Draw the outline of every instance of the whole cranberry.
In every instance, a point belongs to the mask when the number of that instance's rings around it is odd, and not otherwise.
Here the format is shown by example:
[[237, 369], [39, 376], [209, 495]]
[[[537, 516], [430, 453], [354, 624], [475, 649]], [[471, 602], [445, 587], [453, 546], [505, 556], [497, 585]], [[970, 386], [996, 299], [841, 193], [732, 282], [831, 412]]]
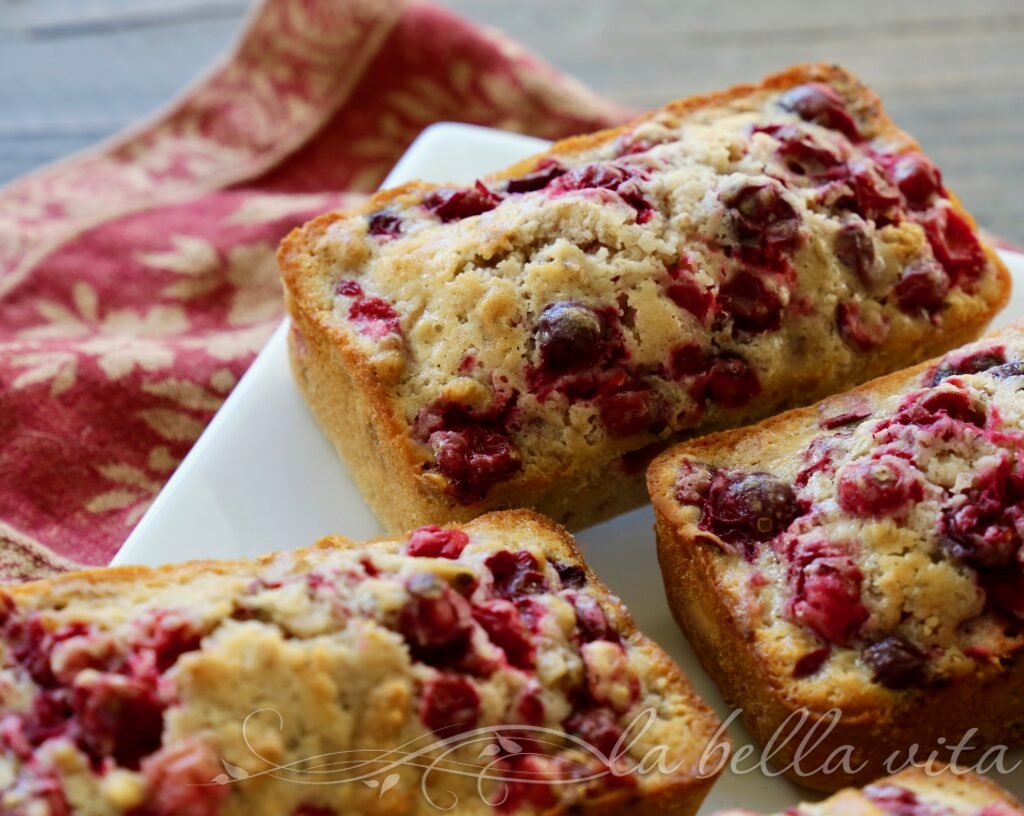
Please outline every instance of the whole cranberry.
[[701, 324], [705, 322], [715, 303], [715, 295], [703, 286], [690, 274], [670, 271], [673, 279], [666, 289], [666, 295], [678, 306], [694, 315]]
[[825, 83], [813, 82], [791, 88], [780, 97], [779, 104], [783, 109], [793, 112], [802, 119], [842, 133], [855, 142], [860, 141], [861, 137], [857, 126], [849, 112], [845, 102], [834, 89]]
[[9, 654], [31, 677], [41, 688], [51, 688], [58, 684], [52, 670], [51, 658], [54, 648], [59, 644], [72, 638], [87, 637], [94, 633], [90, 625], [79, 622], [68, 623], [51, 631], [38, 613], [33, 613], [26, 617], [11, 617], [5, 626], [3, 634], [7, 644]]
[[840, 468], [838, 475], [837, 497], [840, 507], [846, 512], [856, 516], [879, 518], [906, 514], [912, 504], [923, 500], [923, 488], [919, 472], [905, 460], [885, 453], [877, 459], [854, 461]]
[[624, 169], [615, 165], [604, 163], [594, 163], [576, 167], [570, 170], [555, 181], [551, 186], [555, 192], [564, 192], [598, 188], [602, 189], [615, 190], [630, 177], [630, 173]]
[[73, 713], [70, 703], [70, 694], [66, 688], [40, 691], [36, 694], [27, 713], [21, 716], [17, 735], [11, 734], [8, 728], [11, 719], [0, 719], [0, 742], [6, 742], [26, 760], [31, 758], [32, 750], [47, 740], [69, 734]]
[[356, 326], [359, 332], [375, 340], [379, 340], [390, 334], [397, 334], [400, 330], [400, 322], [398, 314], [391, 304], [379, 297], [366, 297], [356, 300], [349, 306], [348, 317]]
[[762, 542], [770, 540], [783, 531], [803, 512], [790, 485], [767, 473], [718, 470], [711, 478], [699, 525], [703, 529], [713, 532], [726, 542], [735, 543], [750, 541]]
[[994, 570], [998, 573], [1019, 573], [1021, 548], [1024, 544], [1024, 485], [1020, 484], [1019, 472], [1015, 472], [1009, 457], [1004, 456], [996, 465], [977, 474], [972, 485], [960, 495], [953, 498], [944, 509], [939, 528], [943, 548], [958, 560], [980, 569]]
[[982, 583], [986, 596], [986, 607], [1003, 614], [1012, 620], [1024, 621], [1024, 575], [1019, 572], [1015, 574], [1004, 569], [1000, 569], [984, 574]]
[[927, 206], [934, 195], [941, 194], [942, 188], [940, 173], [936, 167], [922, 154], [914, 152], [901, 155], [892, 166], [891, 177], [912, 208], [919, 209]]
[[554, 159], [545, 159], [538, 163], [534, 171], [524, 176], [509, 179], [506, 183], [506, 192], [511, 194], [526, 193], [542, 189], [555, 179], [566, 173], [566, 168]]
[[472, 611], [467, 601], [440, 578], [430, 573], [416, 573], [405, 582], [409, 597], [400, 614], [399, 630], [408, 643], [414, 657], [430, 662], [442, 662], [457, 658], [466, 650], [473, 623]]
[[875, 244], [868, 231], [866, 224], [859, 220], [849, 220], [843, 224], [837, 232], [834, 239], [834, 249], [836, 256], [842, 264], [855, 273], [857, 277], [863, 284], [868, 285], [872, 283], [872, 273], [876, 259]]
[[552, 564], [558, 573], [561, 580], [562, 589], [578, 589], [582, 587], [587, 583], [586, 574], [582, 567], [574, 564], [566, 564], [555, 560]]
[[387, 238], [396, 238], [401, 232], [402, 220], [398, 215], [392, 212], [384, 211], [378, 211], [367, 215], [369, 235]]
[[626, 390], [598, 397], [597, 404], [602, 423], [612, 436], [621, 437], [630, 436], [649, 431], [655, 431], [660, 422], [658, 405], [652, 392], [648, 390]]
[[527, 595], [549, 591], [549, 586], [537, 560], [529, 551], [523, 550], [513, 553], [506, 550], [502, 550], [489, 557], [485, 563], [493, 577], [495, 594], [506, 599], [515, 600]]
[[654, 215], [653, 205], [645, 197], [638, 183], [641, 177], [639, 171], [633, 167], [623, 167], [606, 163], [594, 163], [574, 168], [553, 181], [548, 188], [555, 195], [566, 192], [590, 189], [605, 189], [617, 193], [622, 200], [637, 211], [637, 223], [646, 223]]
[[418, 557], [425, 557], [457, 559], [469, 542], [469, 536], [462, 530], [446, 528], [442, 528], [436, 525], [428, 525], [414, 530], [410, 535], [409, 542], [406, 548], [407, 555]]
[[920, 393], [909, 395], [900, 405], [893, 419], [897, 424], [925, 426], [933, 425], [945, 418], [981, 428], [986, 426], [987, 418], [985, 407], [974, 400], [969, 391], [950, 382], [946, 382]]
[[959, 375], [973, 375], [999, 367], [1006, 363], [1005, 350], [1001, 345], [966, 355], [955, 353], [946, 356], [937, 369], [930, 381], [930, 386], [936, 386], [948, 377]]
[[767, 284], [763, 276], [759, 276], [745, 270], [741, 270], [721, 286], [719, 298], [724, 308], [732, 317], [735, 330], [751, 333], [759, 333], [767, 331], [777, 331], [782, 323], [783, 306], [778, 293]]
[[767, 132], [781, 144], [774, 154], [792, 173], [799, 176], [806, 176], [814, 180], [832, 178], [842, 172], [843, 164], [842, 159], [831, 148], [816, 141], [812, 135], [803, 127], [791, 125], [778, 125], [759, 128], [754, 131]]
[[[672, 350], [668, 368], [672, 376], [677, 380], [687, 377], [691, 377], [708, 373], [715, 361], [701, 346], [694, 344], [686, 344]], [[700, 394], [702, 399], [706, 394]]]
[[190, 617], [186, 614], [172, 610], [159, 610], [146, 619], [140, 622], [137, 633], [130, 643], [130, 648], [137, 653], [148, 653], [152, 655], [155, 668], [158, 673], [166, 672], [183, 654], [200, 649], [203, 633], [197, 629]]
[[761, 387], [757, 373], [740, 355], [731, 353], [724, 353], [715, 358], [708, 372], [706, 382], [706, 395], [725, 408], [738, 408], [743, 406], [760, 393]]
[[927, 660], [924, 654], [912, 644], [898, 636], [890, 636], [867, 647], [863, 653], [863, 660], [872, 669], [874, 681], [892, 690], [903, 690], [922, 684], [926, 677]]
[[906, 313], [933, 312], [939, 309], [943, 304], [950, 288], [950, 278], [942, 266], [930, 259], [919, 259], [905, 268], [893, 290], [899, 308]]
[[222, 802], [230, 793], [231, 785], [211, 785], [210, 781], [223, 772], [223, 766], [215, 751], [197, 738], [190, 737], [171, 744], [143, 760], [142, 771], [149, 794], [144, 810], [145, 816], [217, 816], [221, 812]]
[[480, 696], [469, 680], [458, 675], [450, 674], [442, 674], [427, 682], [424, 688], [420, 714], [423, 724], [432, 732], [436, 732], [445, 739], [477, 728], [480, 713]]
[[794, 593], [788, 609], [794, 620], [812, 630], [828, 643], [847, 647], [858, 634], [869, 615], [861, 599], [861, 586], [864, 576], [851, 557], [835, 546], [819, 540], [797, 541], [791, 551], [789, 576]]
[[339, 295], [351, 298], [361, 298], [365, 295], [362, 287], [357, 281], [350, 279], [340, 279], [335, 287], [335, 292]]
[[888, 316], [880, 312], [871, 319], [867, 318], [862, 311], [859, 303], [855, 301], [843, 301], [838, 304], [836, 314], [836, 325], [840, 336], [846, 344], [862, 351], [868, 351], [879, 346], [887, 339], [891, 325]]
[[936, 207], [919, 219], [936, 258], [943, 267], [953, 283], [962, 286], [971, 284], [983, 273], [987, 263], [987, 259], [975, 233], [968, 222], [957, 212], [949, 207]]
[[473, 187], [454, 189], [441, 189], [430, 192], [423, 198], [423, 206], [446, 222], [458, 220], [478, 215], [493, 209], [501, 202], [501, 197], [491, 191], [478, 180]]
[[522, 464], [517, 451], [508, 438], [499, 432], [479, 425], [468, 425], [462, 429], [436, 431], [430, 434], [428, 442], [433, 452], [437, 469], [450, 480], [452, 493], [463, 503], [470, 503], [481, 499], [495, 483], [505, 480], [521, 470]]
[[851, 207], [864, 218], [877, 221], [885, 216], [894, 217], [893, 211], [900, 206], [901, 200], [899, 192], [882, 173], [876, 163], [867, 157], [852, 160], [848, 165], [848, 182], [853, 189], [854, 197]]
[[[552, 785], [565, 781], [563, 760], [525, 751], [521, 753], [504, 756], [495, 765], [495, 771], [502, 777], [504, 788], [504, 800], [495, 808], [499, 813], [508, 814], [520, 812], [545, 813], [555, 812], [558, 799]], [[522, 740], [529, 747], [535, 739]]]
[[587, 306], [572, 302], [560, 302], [547, 305], [535, 325], [534, 336], [542, 366], [555, 373], [581, 369], [592, 365], [602, 358], [605, 351], [605, 326], [602, 316]]
[[541, 697], [541, 689], [539, 684], [531, 683], [521, 689], [514, 705], [515, 718], [518, 722], [528, 725], [538, 726], [544, 723], [546, 708]]
[[578, 738], [591, 747], [596, 749], [607, 758], [611, 756], [618, 742], [622, 736], [622, 730], [619, 726], [616, 718], [608, 709], [588, 706], [574, 712], [563, 724], [564, 731]]
[[586, 594], [572, 593], [569, 598], [576, 614], [576, 627], [582, 642], [586, 643], [598, 640], [610, 640], [618, 642], [618, 635], [612, 628], [602, 607], [595, 599]]
[[110, 755], [123, 767], [137, 769], [142, 759], [156, 751], [161, 746], [164, 708], [153, 684], [117, 674], [86, 672], [77, 680], [72, 693], [71, 702], [78, 728], [78, 741], [96, 761]]
[[793, 670], [793, 677], [797, 679], [803, 679], [812, 676], [817, 673], [828, 659], [831, 654], [831, 649], [827, 647], [821, 647], [806, 653], [795, 662]]
[[730, 211], [734, 231], [740, 245], [775, 251], [789, 251], [796, 248], [799, 241], [801, 220], [795, 208], [785, 198], [781, 187], [776, 181], [744, 185], [720, 195], [720, 200]]
[[510, 665], [526, 670], [534, 668], [534, 649], [529, 632], [514, 604], [507, 600], [496, 599], [477, 604], [473, 609], [473, 617], [487, 633], [492, 643], [503, 650]]

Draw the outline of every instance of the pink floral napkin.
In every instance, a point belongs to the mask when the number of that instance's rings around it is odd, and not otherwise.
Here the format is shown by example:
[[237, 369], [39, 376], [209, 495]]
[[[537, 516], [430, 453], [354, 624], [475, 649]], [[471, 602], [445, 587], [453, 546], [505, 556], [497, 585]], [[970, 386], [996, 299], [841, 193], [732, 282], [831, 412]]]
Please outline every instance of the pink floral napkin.
[[376, 186], [419, 131], [436, 120], [464, 121], [554, 138], [604, 127], [627, 115], [500, 36], [427, 4], [382, 0], [266, 0], [254, 13], [237, 46], [224, 62], [162, 115], [97, 149], [42, 170], [0, 189], [0, 581], [27, 580], [86, 565], [107, 564], [283, 316], [274, 252], [278, 241], [289, 229], [321, 211], [349, 205]]

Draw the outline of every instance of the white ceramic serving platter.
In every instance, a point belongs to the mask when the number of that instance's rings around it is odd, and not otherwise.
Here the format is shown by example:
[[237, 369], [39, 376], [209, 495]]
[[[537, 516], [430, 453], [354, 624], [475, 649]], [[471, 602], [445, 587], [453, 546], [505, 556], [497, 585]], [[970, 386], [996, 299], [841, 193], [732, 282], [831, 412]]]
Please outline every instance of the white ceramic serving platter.
[[[274, 335], [129, 538], [113, 563], [157, 565], [197, 558], [249, 556], [307, 545], [326, 533], [340, 533], [357, 540], [379, 535], [382, 531], [330, 444], [323, 437], [293, 383], [287, 359], [285, 323]], [[578, 538], [593, 568], [631, 609], [640, 627], [672, 655], [723, 719], [730, 713], [672, 620], [664, 597], [657, 563], [651, 510], [648, 506], [585, 531]], [[467, 182], [545, 148], [546, 141], [458, 124], [438, 124], [425, 131], [390, 173], [386, 187], [417, 178], [440, 182]], [[759, 750], [726, 772], [714, 788], [700, 813], [731, 806], [743, 806], [769, 812], [790, 806], [800, 798], [815, 796], [758, 770]], [[1024, 255], [1004, 254], [1017, 283], [1013, 302], [997, 321], [997, 326], [1024, 317]], [[1024, 766], [996, 780], [1024, 797]], [[751, 741], [741, 727], [730, 728], [738, 748]], [[1015, 751], [1007, 765], [1024, 758], [1024, 751]]]

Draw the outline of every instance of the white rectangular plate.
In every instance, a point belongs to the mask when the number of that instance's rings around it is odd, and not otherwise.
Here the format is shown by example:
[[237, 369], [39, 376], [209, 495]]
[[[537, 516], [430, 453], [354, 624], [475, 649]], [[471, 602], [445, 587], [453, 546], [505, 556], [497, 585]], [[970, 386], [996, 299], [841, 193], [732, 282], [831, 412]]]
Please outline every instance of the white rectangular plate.
[[[324, 534], [340, 533], [357, 540], [381, 535], [382, 529], [365, 504], [347, 471], [315, 423], [292, 380], [286, 350], [287, 324], [281, 325], [114, 559], [114, 564], [163, 564], [198, 558], [246, 557], [309, 544]], [[668, 651], [723, 719], [730, 713], [674, 623], [665, 600], [655, 551], [652, 510], [647, 506], [581, 533], [578, 537], [592, 567], [629, 606], [640, 628]], [[546, 141], [466, 125], [442, 124], [426, 129], [392, 171], [384, 185], [391, 186], [413, 179], [465, 183], [546, 148]], [[770, 811], [792, 806], [802, 796], [815, 797], [779, 778], [769, 778], [756, 767], [760, 751], [730, 770], [718, 782], [701, 811], [740, 806]], [[1004, 253], [1017, 284], [1012, 302], [994, 324], [999, 326], [1024, 316], [1024, 256]], [[996, 780], [1024, 798], [1024, 767]], [[751, 741], [743, 729], [734, 725], [731, 731], [738, 748]], [[1013, 761], [1024, 758], [1023, 751], [1014, 751]]]

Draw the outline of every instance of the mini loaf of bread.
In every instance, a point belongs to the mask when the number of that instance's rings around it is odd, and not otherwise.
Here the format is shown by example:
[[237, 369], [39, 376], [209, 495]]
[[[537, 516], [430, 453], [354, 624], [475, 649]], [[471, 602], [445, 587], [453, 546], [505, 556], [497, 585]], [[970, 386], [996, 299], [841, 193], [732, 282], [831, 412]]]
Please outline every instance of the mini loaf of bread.
[[[995, 783], [972, 772], [947, 768], [943, 770], [912, 767], [893, 776], [882, 779], [862, 789], [846, 789], [820, 803], [802, 803], [777, 816], [1024, 816], [1024, 806]], [[717, 812], [711, 816], [759, 816], [756, 812], [744, 809], [731, 809]]]
[[806, 66], [719, 94], [676, 102], [621, 128], [557, 143], [550, 151], [467, 187], [412, 184], [379, 193], [357, 211], [324, 215], [288, 236], [279, 254], [293, 326], [290, 354], [301, 391], [381, 521], [391, 529], [466, 519], [493, 508], [531, 506], [576, 529], [643, 502], [643, 466], [674, 438], [743, 424], [933, 356], [976, 337], [1008, 297], [1008, 275], [915, 142], [888, 119], [875, 95], [838, 67]]
[[[671, 607], [703, 663], [730, 703], [742, 709], [747, 727], [763, 745], [777, 733], [816, 733], [790, 774], [796, 781], [829, 790], [881, 776], [893, 760], [924, 759], [935, 749], [945, 759], [963, 743], [959, 761], [977, 762], [984, 751], [1024, 742], [1024, 364], [1024, 325], [1017, 325], [934, 361], [751, 427], [715, 435], [669, 450], [652, 464], [648, 477], [656, 514], [659, 555]], [[797, 736], [776, 755], [779, 766], [793, 766], [801, 739]], [[853, 749], [845, 768], [838, 767], [844, 745]], [[842, 713], [829, 731], [829, 711]]]
[[199, 562], [159, 569], [127, 568], [85, 572], [0, 591], [0, 811], [9, 816], [338, 816], [432, 814], [455, 805], [459, 814], [693, 814], [714, 778], [697, 773], [704, 749], [718, 750], [717, 721], [667, 656], [637, 631], [626, 609], [588, 570], [567, 533], [527, 510], [488, 515], [460, 529], [423, 528], [402, 539], [362, 546], [334, 537], [314, 547], [251, 561]]

